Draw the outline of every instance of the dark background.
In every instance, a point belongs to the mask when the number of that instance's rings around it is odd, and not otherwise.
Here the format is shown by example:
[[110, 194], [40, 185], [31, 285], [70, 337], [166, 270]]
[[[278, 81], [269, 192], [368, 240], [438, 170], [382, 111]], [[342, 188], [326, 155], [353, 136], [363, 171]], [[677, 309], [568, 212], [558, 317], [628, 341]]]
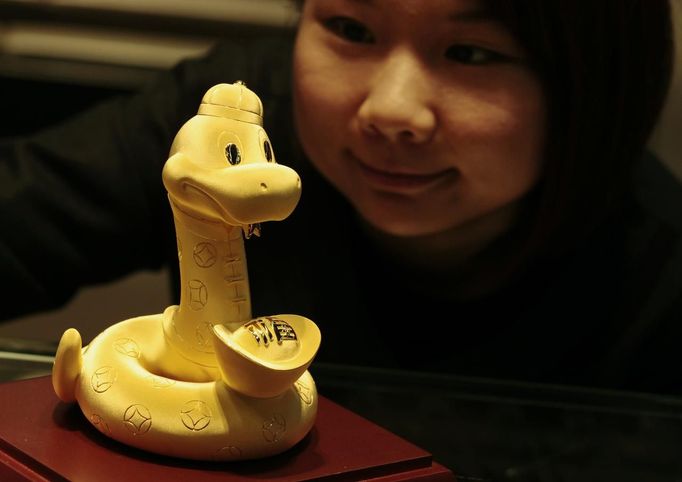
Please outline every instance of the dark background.
[[[35, 0], [0, 0], [0, 103], [4, 114], [0, 123], [0, 137], [28, 134], [58, 121], [109, 97], [134, 91], [160, 71], [171, 66], [189, 54], [199, 55], [220, 38], [260, 34], [274, 29], [291, 28], [296, 14], [288, 0], [205, 0], [198, 2], [187, 0], [160, 2], [156, 0], [138, 0], [133, 7], [126, 2], [97, 1], [75, 2], [64, 1], [57, 5]], [[183, 5], [191, 5], [191, 18]], [[126, 60], [126, 49], [130, 50], [130, 58]]]

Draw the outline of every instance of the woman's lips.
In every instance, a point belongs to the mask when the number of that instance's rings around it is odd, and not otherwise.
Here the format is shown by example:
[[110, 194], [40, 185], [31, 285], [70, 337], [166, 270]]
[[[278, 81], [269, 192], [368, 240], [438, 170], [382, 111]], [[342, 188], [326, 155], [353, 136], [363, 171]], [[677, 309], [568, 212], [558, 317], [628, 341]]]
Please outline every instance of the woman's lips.
[[458, 172], [454, 169], [450, 169], [434, 173], [426, 173], [422, 174], [387, 171], [369, 166], [363, 162], [350, 152], [349, 157], [354, 160], [359, 169], [361, 175], [368, 185], [376, 190], [407, 194], [414, 194], [432, 187], [446, 179], [453, 178]]

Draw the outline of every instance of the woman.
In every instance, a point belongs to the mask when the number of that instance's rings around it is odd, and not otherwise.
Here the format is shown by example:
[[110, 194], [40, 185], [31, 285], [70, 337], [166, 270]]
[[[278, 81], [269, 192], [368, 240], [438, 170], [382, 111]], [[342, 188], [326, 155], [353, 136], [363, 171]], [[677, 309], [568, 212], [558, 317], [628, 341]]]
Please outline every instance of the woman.
[[[291, 219], [265, 227], [264, 238], [247, 243], [255, 314], [295, 312], [314, 318], [325, 334], [320, 360], [505, 378], [655, 390], [682, 388], [682, 377], [673, 363], [682, 288], [666, 271], [680, 264], [680, 219], [664, 209], [680, 198], [680, 188], [655, 161], [644, 156], [644, 146], [667, 92], [671, 53], [670, 14], [666, 1], [549, 2], [540, 0], [498, 3], [457, 0], [305, 0], [293, 47], [293, 56], [282, 55], [282, 37], [220, 46], [205, 60], [186, 63], [136, 98], [110, 103], [32, 139], [0, 145], [6, 196], [0, 209], [5, 227], [0, 253], [5, 274], [15, 281], [7, 316], [60, 303], [80, 284], [108, 279], [134, 269], [156, 267], [173, 257], [169, 215], [159, 174], [172, 138], [181, 124], [195, 113], [201, 94], [213, 83], [242, 79], [264, 99], [266, 126], [281, 163], [293, 165], [302, 175], [305, 194]], [[662, 209], [642, 186], [652, 181], [664, 201]]]

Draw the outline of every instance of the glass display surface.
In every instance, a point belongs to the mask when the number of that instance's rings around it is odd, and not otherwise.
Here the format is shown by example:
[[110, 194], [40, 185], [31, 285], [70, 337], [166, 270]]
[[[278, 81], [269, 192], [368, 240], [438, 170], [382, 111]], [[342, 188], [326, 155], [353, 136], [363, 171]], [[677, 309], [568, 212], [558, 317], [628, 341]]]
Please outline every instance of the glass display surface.
[[[317, 383], [320, 394], [371, 420], [432, 453], [435, 460], [453, 470], [460, 481], [562, 481], [567, 480], [596, 481], [677, 481], [682, 473], [682, 460], [679, 456], [679, 442], [682, 438], [682, 398], [642, 393], [633, 393], [461, 377], [436, 374], [313, 363], [310, 370]], [[0, 378], [5, 381], [49, 375], [55, 346], [48, 343], [0, 339]]]

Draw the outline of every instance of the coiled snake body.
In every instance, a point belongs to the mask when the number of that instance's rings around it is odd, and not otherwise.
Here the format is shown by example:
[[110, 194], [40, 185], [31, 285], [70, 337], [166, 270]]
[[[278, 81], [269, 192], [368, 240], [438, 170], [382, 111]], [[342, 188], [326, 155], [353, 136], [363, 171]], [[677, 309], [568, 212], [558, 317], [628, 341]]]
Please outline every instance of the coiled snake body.
[[161, 314], [128, 319], [106, 329], [84, 348], [77, 330], [66, 330], [58, 347], [52, 378], [56, 393], [63, 401], [77, 401], [88, 420], [104, 434], [123, 443], [160, 454], [202, 460], [232, 460], [258, 458], [282, 452], [300, 441], [313, 426], [317, 408], [317, 394], [314, 382], [307, 369], [319, 347], [320, 333], [316, 325], [305, 317], [285, 314], [252, 319], [248, 277], [242, 233], [258, 232], [260, 222], [285, 219], [294, 209], [300, 196], [300, 179], [292, 169], [276, 163], [270, 142], [262, 126], [262, 104], [255, 94], [240, 83], [216, 85], [205, 94], [197, 114], [182, 127], [175, 138], [162, 174], [175, 219], [181, 279], [180, 306], [170, 306]]

